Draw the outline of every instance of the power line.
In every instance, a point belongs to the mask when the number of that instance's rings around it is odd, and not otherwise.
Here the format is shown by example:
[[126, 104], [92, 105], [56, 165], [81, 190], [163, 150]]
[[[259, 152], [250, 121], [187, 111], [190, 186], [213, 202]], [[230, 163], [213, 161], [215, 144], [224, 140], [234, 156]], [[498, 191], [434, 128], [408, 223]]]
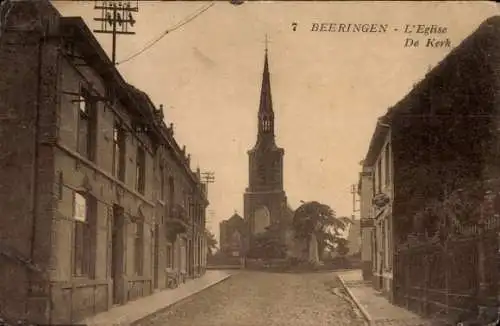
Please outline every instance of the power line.
[[168, 34], [176, 30], [190, 22], [205, 12], [215, 4], [214, 2], [189, 16], [172, 27], [171, 27], [166, 30], [159, 36], [148, 44], [144, 46], [144, 48], [134, 54], [123, 60], [117, 63], [117, 65], [130, 61], [146, 51], [152, 47]]

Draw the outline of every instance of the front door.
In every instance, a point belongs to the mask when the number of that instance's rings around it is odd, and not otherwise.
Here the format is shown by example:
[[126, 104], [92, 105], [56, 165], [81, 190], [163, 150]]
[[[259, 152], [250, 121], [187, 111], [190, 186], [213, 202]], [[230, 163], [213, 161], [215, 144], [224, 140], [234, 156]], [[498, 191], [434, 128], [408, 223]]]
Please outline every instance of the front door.
[[120, 304], [121, 292], [122, 286], [121, 285], [123, 271], [124, 253], [124, 240], [123, 233], [124, 219], [123, 208], [115, 204], [113, 207], [112, 236], [112, 240], [111, 265], [111, 274], [113, 285], [113, 304]]

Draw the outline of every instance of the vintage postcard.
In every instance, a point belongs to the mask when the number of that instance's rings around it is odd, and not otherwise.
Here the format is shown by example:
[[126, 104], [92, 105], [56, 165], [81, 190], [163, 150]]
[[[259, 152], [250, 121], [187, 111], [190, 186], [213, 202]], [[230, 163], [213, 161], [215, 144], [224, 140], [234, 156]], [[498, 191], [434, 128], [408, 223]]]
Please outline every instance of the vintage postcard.
[[500, 325], [500, 15], [497, 3], [485, 1], [118, 1], [0, 0], [0, 239], [0, 325], [272, 326], [361, 325]]

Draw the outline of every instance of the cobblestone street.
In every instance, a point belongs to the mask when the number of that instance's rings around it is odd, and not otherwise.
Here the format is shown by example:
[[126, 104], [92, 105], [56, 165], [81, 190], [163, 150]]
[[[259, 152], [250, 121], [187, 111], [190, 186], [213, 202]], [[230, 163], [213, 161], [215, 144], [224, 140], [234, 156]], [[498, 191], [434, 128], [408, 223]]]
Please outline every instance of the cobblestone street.
[[343, 291], [340, 283], [334, 273], [318, 273], [302, 274], [280, 273], [250, 272], [242, 272], [211, 288], [201, 292], [170, 308], [135, 324], [139, 326], [158, 326], [162, 325], [181, 326], [249, 326], [259, 325], [274, 326], [286, 326], [355, 325], [365, 325], [360, 312], [356, 310]]

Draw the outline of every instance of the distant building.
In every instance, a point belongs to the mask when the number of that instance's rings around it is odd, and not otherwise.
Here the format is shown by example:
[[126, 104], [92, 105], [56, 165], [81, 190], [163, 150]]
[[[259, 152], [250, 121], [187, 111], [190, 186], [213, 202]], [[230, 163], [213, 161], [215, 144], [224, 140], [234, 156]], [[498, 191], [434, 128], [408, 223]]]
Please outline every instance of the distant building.
[[245, 231], [245, 225], [243, 217], [242, 217], [236, 213], [227, 220], [222, 221], [219, 225], [220, 229], [220, 252], [227, 256], [239, 257], [243, 254], [242, 250]]
[[352, 219], [352, 223], [350, 223], [347, 227], [347, 234], [348, 246], [349, 252], [348, 250], [348, 255], [355, 255], [360, 253], [361, 247], [361, 239], [360, 220], [358, 219]]
[[275, 144], [275, 118], [272, 101], [268, 58], [268, 54], [266, 49], [258, 115], [258, 124], [257, 141], [254, 147], [248, 151], [249, 159], [249, 183], [244, 195], [244, 218], [246, 222], [248, 234], [247, 245], [251, 248], [253, 241], [253, 236], [266, 230], [271, 224], [280, 225], [283, 231], [283, 243], [286, 237], [285, 232], [288, 223], [291, 219], [290, 212], [287, 203], [287, 198], [283, 186], [283, 162], [284, 150]]
[[48, 1], [14, 1], [10, 10], [9, 20], [2, 23], [0, 55], [0, 111], [3, 117], [0, 121], [0, 208], [4, 214], [0, 220], [0, 317], [6, 319], [24, 319], [36, 324], [74, 324], [95, 314], [167, 287], [169, 275], [180, 281], [201, 275], [206, 267], [205, 210], [208, 204], [206, 193], [197, 172], [191, 171], [189, 155], [179, 147], [173, 136], [173, 130], [165, 125], [161, 108], [156, 108], [146, 94], [125, 82], [81, 17], [62, 17]]

